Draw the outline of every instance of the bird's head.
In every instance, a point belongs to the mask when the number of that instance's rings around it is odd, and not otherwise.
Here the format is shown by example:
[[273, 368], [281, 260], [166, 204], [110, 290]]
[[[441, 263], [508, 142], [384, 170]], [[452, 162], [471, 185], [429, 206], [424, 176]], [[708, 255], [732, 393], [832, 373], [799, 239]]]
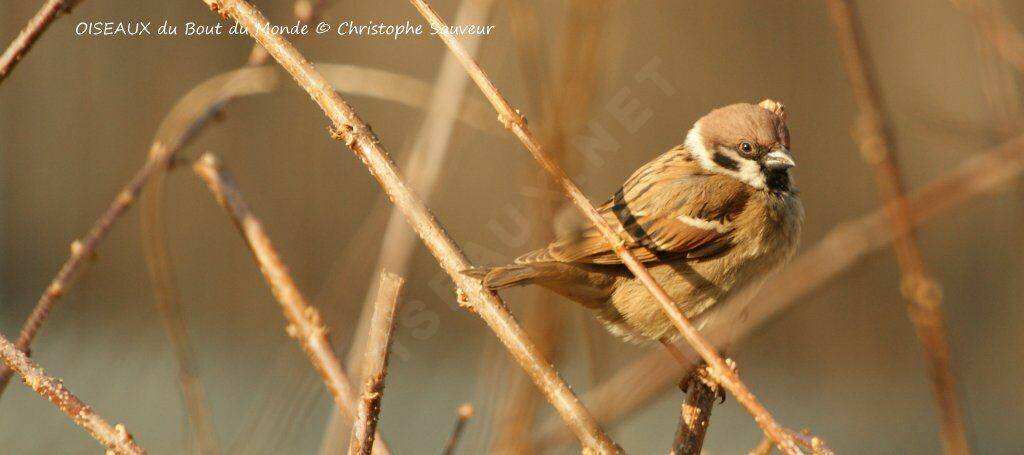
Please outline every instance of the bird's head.
[[789, 133], [786, 126], [784, 105], [772, 100], [765, 100], [758, 104], [739, 103], [716, 109], [699, 119], [687, 135], [685, 147], [707, 171], [735, 178], [757, 189], [775, 191], [788, 191], [790, 187], [789, 169], [795, 165], [789, 150]]

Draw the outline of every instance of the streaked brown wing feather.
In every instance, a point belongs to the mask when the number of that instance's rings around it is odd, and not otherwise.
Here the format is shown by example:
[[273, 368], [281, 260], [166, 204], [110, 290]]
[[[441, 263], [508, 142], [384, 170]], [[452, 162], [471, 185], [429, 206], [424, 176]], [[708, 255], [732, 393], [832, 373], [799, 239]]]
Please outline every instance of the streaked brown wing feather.
[[[614, 226], [622, 225], [632, 242], [627, 245], [641, 262], [653, 262], [688, 257], [703, 257], [719, 253], [729, 247], [732, 230], [730, 223], [744, 207], [750, 191], [744, 184], [728, 177], [704, 173], [696, 163], [688, 160], [685, 150], [674, 149], [637, 170], [616, 195], [597, 210]], [[516, 263], [547, 262], [575, 262], [597, 264], [621, 264], [621, 261], [594, 226], [588, 224], [571, 235], [556, 240], [546, 247], [526, 254], [516, 259]]]

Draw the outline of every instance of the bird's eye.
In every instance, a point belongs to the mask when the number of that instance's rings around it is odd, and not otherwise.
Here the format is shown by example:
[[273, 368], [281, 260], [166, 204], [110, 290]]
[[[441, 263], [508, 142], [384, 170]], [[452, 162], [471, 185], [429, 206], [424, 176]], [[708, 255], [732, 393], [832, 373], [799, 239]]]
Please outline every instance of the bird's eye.
[[751, 144], [747, 142], [744, 142], [740, 144], [740, 150], [746, 153], [749, 153], [753, 151], [753, 148]]

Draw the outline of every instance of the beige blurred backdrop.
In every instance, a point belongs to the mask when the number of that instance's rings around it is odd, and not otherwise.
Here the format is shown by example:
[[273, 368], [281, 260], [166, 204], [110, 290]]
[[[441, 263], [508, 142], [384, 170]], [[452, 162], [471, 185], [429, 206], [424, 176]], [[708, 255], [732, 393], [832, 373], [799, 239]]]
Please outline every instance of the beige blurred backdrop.
[[[76, 37], [79, 21], [218, 22], [200, 0], [138, 2], [87, 0], [52, 26], [0, 90], [0, 331], [12, 339], [37, 298], [68, 254], [69, 243], [82, 235], [143, 161], [159, 123], [181, 96], [206, 78], [243, 65], [252, 43], [247, 37]], [[855, 112], [822, 1], [611, 1], [600, 45], [600, 69], [588, 117], [623, 145], [596, 165], [569, 149], [590, 199], [602, 202], [636, 167], [681, 141], [690, 123], [715, 106], [772, 97], [788, 106], [797, 178], [807, 213], [803, 245], [812, 245], [837, 223], [868, 213], [879, 205], [872, 174], [860, 158], [849, 133]], [[899, 294], [895, 258], [887, 251], [870, 257], [760, 329], [734, 352], [748, 385], [781, 422], [796, 428], [810, 427], [840, 453], [936, 453], [941, 451], [921, 353]], [[174, 271], [221, 446], [243, 437], [247, 453], [316, 453], [331, 402], [297, 346], [285, 335], [283, 318], [236, 229], [196, 177], [180, 169], [169, 176], [166, 208]], [[224, 158], [308, 297], [333, 288], [322, 309], [336, 345], [345, 352], [371, 275], [380, 235], [362, 235], [364, 246], [350, 244], [364, 221], [378, 232], [384, 223], [369, 217], [381, 191], [361, 163], [325, 132], [328, 122], [308, 97], [286, 80], [283, 91], [240, 100], [184, 154], [212, 151]], [[117, 224], [34, 342], [33, 357], [103, 415], [126, 425], [151, 453], [191, 453], [171, 351], [155, 307], [142, 251], [139, 212], [135, 208]], [[928, 262], [945, 290], [949, 337], [970, 440], [977, 453], [1008, 454], [1024, 451], [1024, 393], [1023, 235], [1024, 190], [1019, 183], [995, 196], [978, 199], [923, 227], [921, 238]], [[947, 1], [907, 2], [857, 1], [897, 136], [908, 186], [918, 187], [1005, 139], [983, 90], [979, 49], [970, 21]], [[455, 306], [449, 285], [430, 255], [418, 245], [404, 303], [415, 309], [398, 328], [397, 339], [408, 352], [393, 359], [380, 427], [397, 453], [439, 453], [451, 431], [456, 407], [466, 400], [488, 410], [494, 371], [482, 371], [482, 356], [506, 356], [478, 317]], [[458, 124], [439, 185], [428, 203], [451, 234], [477, 261], [494, 261], [483, 249], [508, 260], [525, 250], [501, 232], [517, 229], [506, 208], [528, 208], [533, 199], [522, 185], [536, 174], [536, 166], [511, 135]], [[296, 46], [312, 60], [384, 69], [433, 83], [446, 48], [436, 37], [340, 37], [329, 35], [295, 38]], [[16, 454], [97, 453], [100, 447], [56, 409], [20, 384], [12, 384], [0, 402], [0, 452]], [[506, 1], [498, 0], [478, 60], [508, 97], [529, 119], [541, 116], [528, 102], [529, 81], [542, 73], [518, 60]], [[585, 361], [580, 317], [567, 318], [559, 351], [560, 371], [579, 393], [653, 347], [627, 345], [599, 332], [597, 362]], [[670, 446], [682, 395], [673, 389], [630, 419], [607, 429], [630, 453], [665, 453]], [[391, 101], [351, 95], [350, 101], [400, 163], [422, 122], [422, 111]], [[755, 424], [731, 397], [714, 411], [706, 448], [710, 454], [745, 453], [762, 438]], [[423, 22], [408, 2], [336, 0], [323, 16], [328, 22]], [[557, 58], [565, 28], [566, 2], [529, 1], [540, 15], [539, 41]], [[11, 40], [42, 2], [18, 1], [0, 7], [0, 42]], [[632, 133], [607, 108], [625, 90], [651, 117]], [[482, 415], [471, 421], [460, 453], [482, 453], [493, 430]], [[336, 260], [348, 248], [364, 248], [356, 274], [335, 277]], [[675, 90], [672, 96], [634, 75], [653, 61]], [[274, 22], [292, 23], [290, 1], [258, 3]], [[458, 0], [434, 1], [441, 16], [453, 19]], [[1005, 2], [1012, 21], [1024, 23], [1024, 3]], [[504, 294], [515, 312], [526, 292]], [[479, 104], [483, 97], [470, 85], [466, 97]]]

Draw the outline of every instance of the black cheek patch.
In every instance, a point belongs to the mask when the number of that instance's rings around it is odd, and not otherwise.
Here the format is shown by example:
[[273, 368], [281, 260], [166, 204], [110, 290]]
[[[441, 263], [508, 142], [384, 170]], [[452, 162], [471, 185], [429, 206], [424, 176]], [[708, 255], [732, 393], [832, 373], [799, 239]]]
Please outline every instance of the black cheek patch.
[[735, 172], [739, 172], [739, 163], [735, 160], [719, 152], [714, 152], [712, 159], [715, 163], [724, 168]]

